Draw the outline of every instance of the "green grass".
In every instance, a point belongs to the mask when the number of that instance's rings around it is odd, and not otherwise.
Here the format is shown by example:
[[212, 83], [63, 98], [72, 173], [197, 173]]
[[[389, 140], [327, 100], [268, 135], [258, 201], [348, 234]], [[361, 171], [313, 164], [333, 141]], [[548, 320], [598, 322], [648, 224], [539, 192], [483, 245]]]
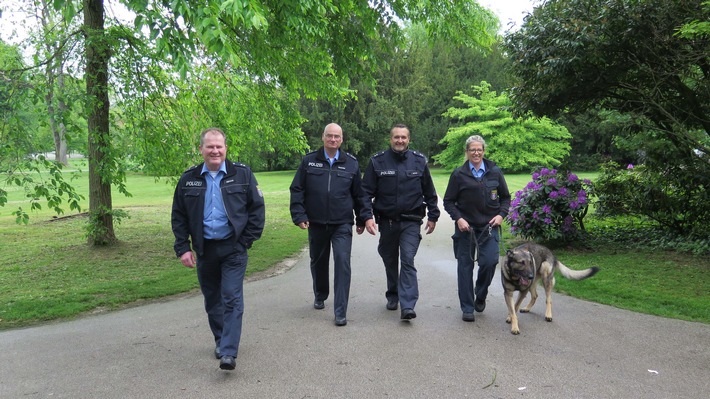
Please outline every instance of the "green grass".
[[[167, 296], [197, 291], [198, 285], [194, 270], [182, 267], [172, 251], [173, 238], [169, 221], [174, 183], [138, 174], [130, 174], [126, 184], [133, 197], [125, 197], [114, 190], [114, 207], [127, 211], [130, 216], [115, 227], [120, 244], [109, 248], [94, 248], [87, 246], [84, 231], [86, 217], [80, 213], [57, 218], [47, 209], [32, 213], [29, 225], [17, 225], [11, 213], [20, 205], [27, 209], [23, 192], [13, 187], [2, 187], [9, 192], [9, 203], [0, 210], [0, 329], [14, 328], [51, 320], [70, 318], [86, 313], [120, 308]], [[557, 285], [559, 290], [573, 296], [649, 314], [710, 323], [710, 294], [704, 279], [710, 269], [709, 260], [689, 255], [648, 251], [616, 251], [612, 248], [601, 247], [592, 249], [557, 249], [556, 254], [567, 266], [577, 269], [598, 265], [602, 270], [594, 278], [572, 283], [558, 276]], [[294, 172], [268, 172], [256, 174], [268, 208], [265, 230], [262, 239], [256, 242], [250, 252], [248, 275], [271, 268], [284, 259], [299, 253], [307, 241], [307, 233], [292, 225], [288, 208], [290, 183]], [[435, 168], [432, 172], [439, 194], [443, 195], [450, 173]], [[75, 183], [86, 198], [81, 207], [88, 208], [88, 188], [85, 165], [77, 164], [84, 172]], [[522, 188], [529, 180], [529, 175], [507, 175], [508, 184], [513, 192]], [[505, 233], [507, 247], [515, 242]], [[593, 178], [593, 173], [581, 176]]]

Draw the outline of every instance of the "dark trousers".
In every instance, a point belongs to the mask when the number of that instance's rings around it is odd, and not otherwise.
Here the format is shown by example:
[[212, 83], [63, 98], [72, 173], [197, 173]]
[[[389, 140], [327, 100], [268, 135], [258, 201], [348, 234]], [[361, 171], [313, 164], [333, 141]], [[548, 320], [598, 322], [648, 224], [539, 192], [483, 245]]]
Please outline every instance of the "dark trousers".
[[219, 241], [205, 240], [204, 253], [197, 261], [197, 275], [204, 298], [204, 303], [208, 318], [209, 325], [214, 337], [216, 345], [220, 347], [222, 356], [232, 356], [237, 357], [242, 327], [242, 317], [244, 309], [243, 292], [243, 284], [248, 258], [246, 248], [232, 239]]
[[[484, 302], [488, 294], [488, 289], [494, 276], [499, 259], [499, 230], [495, 227], [488, 235], [488, 228], [473, 230], [474, 238], [471, 232], [461, 232], [455, 224], [455, 232], [452, 237], [454, 253], [457, 260], [458, 284], [458, 293], [462, 312], [471, 314], [474, 310], [474, 298]], [[475, 287], [473, 281], [474, 259], [477, 259], [478, 271]]]
[[346, 317], [347, 311], [351, 277], [352, 224], [310, 224], [308, 229], [310, 260], [310, 265], [313, 282], [313, 289], [315, 300], [325, 301], [329, 295], [329, 267], [330, 255], [332, 246], [334, 265], [334, 309], [335, 317]]
[[378, 225], [380, 233], [378, 252], [383, 260], [387, 278], [387, 290], [385, 295], [388, 300], [398, 300], [402, 309], [414, 309], [419, 295], [417, 277], [417, 271], [414, 265], [414, 258], [417, 252], [422, 237], [420, 231], [421, 222], [411, 221], [391, 221], [383, 218]]

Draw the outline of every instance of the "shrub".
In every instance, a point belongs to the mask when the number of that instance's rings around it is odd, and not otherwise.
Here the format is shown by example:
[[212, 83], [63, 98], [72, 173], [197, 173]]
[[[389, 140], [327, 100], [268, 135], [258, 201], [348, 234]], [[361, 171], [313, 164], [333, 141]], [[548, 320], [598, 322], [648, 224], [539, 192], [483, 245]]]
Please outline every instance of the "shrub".
[[511, 208], [507, 219], [511, 226], [511, 234], [528, 239], [547, 241], [571, 241], [579, 239], [585, 230], [583, 220], [588, 210], [590, 198], [593, 194], [593, 185], [588, 179], [581, 181], [576, 175], [570, 172], [559, 173], [554, 169], [543, 168], [532, 174], [532, 179], [523, 190], [517, 192], [511, 203]]
[[706, 225], [710, 224], [710, 192], [702, 182], [701, 175], [688, 173], [684, 169], [660, 170], [652, 169], [643, 165], [622, 167], [612, 162], [603, 166], [596, 184], [598, 199], [595, 210], [600, 216], [631, 215], [642, 216], [654, 221], [664, 229], [683, 237], [695, 239], [709, 239], [710, 235]]

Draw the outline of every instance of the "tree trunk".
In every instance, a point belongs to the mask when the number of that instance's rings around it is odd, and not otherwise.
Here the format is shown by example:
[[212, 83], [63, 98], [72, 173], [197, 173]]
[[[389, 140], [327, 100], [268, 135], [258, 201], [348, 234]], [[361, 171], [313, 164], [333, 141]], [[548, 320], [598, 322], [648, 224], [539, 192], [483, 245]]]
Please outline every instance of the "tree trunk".
[[88, 145], [89, 167], [89, 207], [90, 221], [88, 243], [92, 245], [109, 245], [116, 241], [113, 224], [110, 171], [105, 171], [111, 155], [111, 144], [109, 130], [109, 101], [107, 88], [108, 80], [108, 63], [110, 56], [110, 50], [104, 36], [104, 11], [103, 0], [84, 0], [84, 24], [86, 44], [86, 64], [85, 77], [88, 100]]

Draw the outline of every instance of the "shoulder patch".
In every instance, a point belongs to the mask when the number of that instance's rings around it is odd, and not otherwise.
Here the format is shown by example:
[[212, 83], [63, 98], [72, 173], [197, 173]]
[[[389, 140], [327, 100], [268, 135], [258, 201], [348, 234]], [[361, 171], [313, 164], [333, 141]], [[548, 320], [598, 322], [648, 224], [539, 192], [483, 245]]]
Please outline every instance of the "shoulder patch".
[[186, 173], [193, 170], [197, 168], [198, 165], [194, 165], [190, 167], [183, 172], [184, 173]]

